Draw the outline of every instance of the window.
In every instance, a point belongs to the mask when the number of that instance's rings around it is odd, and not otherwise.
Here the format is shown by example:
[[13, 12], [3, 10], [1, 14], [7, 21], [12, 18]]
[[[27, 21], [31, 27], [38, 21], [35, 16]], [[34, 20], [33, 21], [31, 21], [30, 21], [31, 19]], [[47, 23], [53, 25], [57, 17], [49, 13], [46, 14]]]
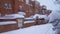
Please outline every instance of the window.
[[21, 5], [18, 7], [21, 9], [24, 7]]
[[32, 2], [29, 2], [29, 0], [26, 0], [26, 4], [32, 6]]
[[32, 13], [33, 13], [33, 9], [28, 10]]
[[25, 0], [18, 0], [22, 2]]
[[36, 7], [39, 7], [40, 5], [40, 3], [36, 1], [35, 4]]
[[4, 6], [5, 9], [12, 9], [12, 7], [10, 3], [5, 3]]
[[45, 10], [42, 10], [42, 14], [44, 15], [45, 14]]
[[29, 4], [29, 0], [26, 0], [26, 4]]
[[36, 9], [35, 13], [38, 13], [38, 10]]
[[28, 5], [32, 6], [32, 2], [28, 2], [30, 3]]

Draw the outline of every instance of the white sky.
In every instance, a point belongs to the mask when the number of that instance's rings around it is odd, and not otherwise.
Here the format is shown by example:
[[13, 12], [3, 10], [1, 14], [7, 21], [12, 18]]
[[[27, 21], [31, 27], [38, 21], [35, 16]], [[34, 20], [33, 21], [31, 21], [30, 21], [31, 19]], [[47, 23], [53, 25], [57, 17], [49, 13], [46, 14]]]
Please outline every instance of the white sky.
[[56, 10], [60, 10], [60, 6], [59, 8], [58, 5], [54, 4], [54, 0], [36, 0], [40, 2], [40, 5], [46, 5], [47, 7], [47, 9]]

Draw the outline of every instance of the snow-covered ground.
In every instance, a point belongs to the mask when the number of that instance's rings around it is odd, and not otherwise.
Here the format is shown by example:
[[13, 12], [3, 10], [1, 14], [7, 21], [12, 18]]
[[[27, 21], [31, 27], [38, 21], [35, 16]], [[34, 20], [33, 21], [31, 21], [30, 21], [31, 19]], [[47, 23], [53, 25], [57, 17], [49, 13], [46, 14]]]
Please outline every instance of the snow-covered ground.
[[45, 25], [40, 25], [32, 26], [27, 28], [21, 29], [16, 30], [3, 33], [0, 34], [54, 34], [54, 31], [52, 30], [53, 26], [50, 24], [43, 24]]

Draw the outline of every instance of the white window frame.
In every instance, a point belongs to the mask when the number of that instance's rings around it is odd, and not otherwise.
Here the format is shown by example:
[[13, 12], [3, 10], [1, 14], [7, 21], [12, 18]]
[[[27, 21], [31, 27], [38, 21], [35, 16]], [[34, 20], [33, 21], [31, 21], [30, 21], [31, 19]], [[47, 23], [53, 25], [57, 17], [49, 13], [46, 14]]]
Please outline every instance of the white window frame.
[[19, 5], [19, 8], [22, 9], [24, 7], [21, 5]]
[[10, 3], [5, 3], [4, 6], [5, 9], [12, 9], [12, 7]]

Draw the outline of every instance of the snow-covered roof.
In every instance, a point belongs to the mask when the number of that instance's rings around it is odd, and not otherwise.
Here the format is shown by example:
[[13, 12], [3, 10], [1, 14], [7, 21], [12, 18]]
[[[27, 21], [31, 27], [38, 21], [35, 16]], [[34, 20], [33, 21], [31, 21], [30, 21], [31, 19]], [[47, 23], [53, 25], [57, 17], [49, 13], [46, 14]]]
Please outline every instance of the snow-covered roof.
[[32, 17], [35, 18], [38, 16], [38, 18], [46, 18], [47, 16], [48, 15], [44, 15], [36, 14]]
[[0, 17], [0, 19], [11, 19], [20, 18], [24, 18], [24, 16], [23, 15], [15, 14], [11, 14], [9, 15], [5, 15], [4, 17]]
[[5, 33], [0, 33], [1, 34], [54, 34], [54, 31], [51, 29], [53, 28], [51, 24], [45, 24], [43, 25], [39, 25], [33, 26], [26, 28], [16, 30], [12, 31], [4, 32]]
[[5, 25], [12, 24], [16, 24], [16, 21], [6, 21], [4, 22], [0, 22], [0, 25]]

